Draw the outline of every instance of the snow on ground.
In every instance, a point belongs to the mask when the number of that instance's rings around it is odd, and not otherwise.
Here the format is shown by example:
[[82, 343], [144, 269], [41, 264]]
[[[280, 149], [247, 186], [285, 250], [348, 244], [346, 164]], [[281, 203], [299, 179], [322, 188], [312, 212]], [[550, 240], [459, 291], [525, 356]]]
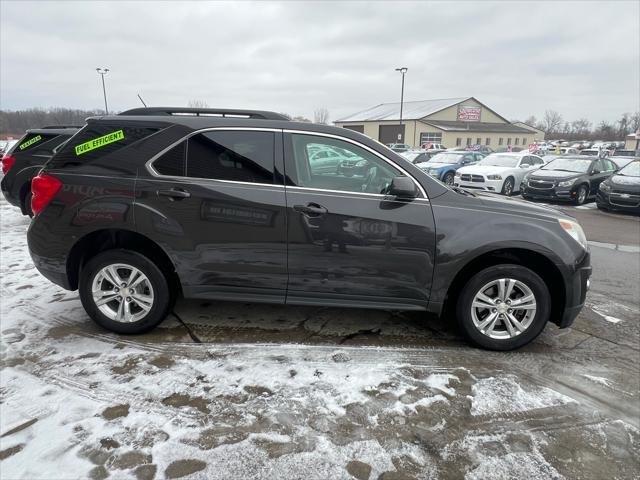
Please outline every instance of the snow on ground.
[[[319, 346], [292, 344], [192, 344], [181, 325], [167, 320], [155, 333], [140, 337], [125, 337], [104, 332], [88, 321], [75, 292], [67, 292], [47, 282], [34, 269], [24, 244], [28, 220], [0, 199], [1, 232], [0, 261], [1, 290], [0, 319], [0, 479], [21, 478], [195, 478], [220, 479], [275, 478], [337, 479], [346, 478], [451, 478], [557, 478], [573, 471], [572, 463], [557, 456], [568, 439], [558, 435], [558, 428], [564, 425], [577, 449], [590, 449], [583, 461], [614, 454], [624, 457], [638, 453], [638, 432], [630, 426], [582, 412], [574, 399], [514, 375], [483, 364], [484, 352], [380, 347]], [[595, 433], [579, 428], [583, 424], [604, 433], [605, 442]], [[551, 429], [542, 428], [547, 417], [555, 415]], [[619, 471], [627, 472], [624, 461]]]

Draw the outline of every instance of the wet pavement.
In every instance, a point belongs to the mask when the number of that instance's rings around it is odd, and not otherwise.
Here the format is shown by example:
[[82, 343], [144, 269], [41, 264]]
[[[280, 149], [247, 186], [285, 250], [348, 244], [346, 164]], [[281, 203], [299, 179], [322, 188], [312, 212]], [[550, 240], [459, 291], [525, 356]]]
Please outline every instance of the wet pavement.
[[512, 353], [495, 353], [472, 348], [463, 341], [448, 320], [415, 313], [194, 301], [179, 301], [171, 318], [152, 333], [134, 337], [110, 334], [88, 321], [75, 292], [65, 292], [44, 282], [24, 252], [25, 221], [2, 203], [2, 274], [0, 420], [0, 478], [51, 478], [52, 470], [62, 478], [375, 478], [392, 479], [429, 478], [637, 478], [640, 474], [640, 286], [640, 218], [602, 213], [592, 208], [564, 208], [581, 222], [591, 242], [594, 273], [586, 306], [572, 327], [561, 331], [551, 324], [533, 344]]

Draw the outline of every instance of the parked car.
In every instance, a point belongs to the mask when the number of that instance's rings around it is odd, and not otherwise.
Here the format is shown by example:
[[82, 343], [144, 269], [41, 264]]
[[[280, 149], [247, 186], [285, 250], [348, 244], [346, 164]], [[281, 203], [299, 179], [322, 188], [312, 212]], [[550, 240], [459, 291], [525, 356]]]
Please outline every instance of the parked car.
[[2, 159], [2, 171], [4, 175], [0, 183], [0, 187], [3, 194], [9, 203], [20, 208], [24, 215], [32, 215], [30, 204], [31, 194], [30, 188], [32, 179], [36, 176], [38, 172], [53, 154], [54, 150], [76, 133], [80, 127], [55, 126], [38, 129], [31, 129], [6, 152]]
[[448, 185], [454, 185], [455, 172], [460, 168], [467, 165], [472, 165], [478, 162], [484, 158], [484, 154], [476, 152], [464, 152], [466, 151], [452, 152], [448, 151], [439, 153], [426, 162], [417, 164], [418, 167], [430, 175]]
[[596, 198], [596, 204], [599, 209], [625, 211], [640, 215], [640, 160], [636, 160], [629, 163], [623, 168], [607, 179], [600, 183]]
[[427, 151], [423, 150], [410, 150], [399, 154], [413, 164], [417, 164], [426, 162], [436, 155], [440, 153], [439, 151], [431, 150]]
[[455, 178], [455, 185], [465, 188], [485, 190], [510, 196], [519, 190], [521, 182], [525, 174], [544, 165], [544, 159], [526, 152], [496, 153], [488, 156], [475, 165], [461, 168], [457, 172]]
[[335, 148], [330, 148], [320, 145], [316, 146], [312, 144], [309, 148], [309, 161], [311, 172], [315, 174], [324, 173], [335, 172], [339, 170], [344, 162], [346, 170], [350, 167], [350, 162], [357, 163], [361, 158], [353, 155], [349, 152]]
[[410, 145], [401, 143], [393, 143], [386, 146], [392, 150], [398, 153], [405, 152], [413, 148]]
[[[28, 231], [28, 247], [36, 268], [49, 280], [69, 290], [78, 289], [84, 309], [100, 326], [122, 334], [148, 331], [164, 320], [179, 293], [185, 297], [284, 304], [427, 311], [454, 317], [467, 338], [486, 349], [509, 350], [530, 343], [550, 321], [563, 328], [570, 326], [583, 306], [591, 270], [589, 249], [582, 229], [573, 219], [553, 209], [447, 187], [372, 139], [343, 128], [293, 122], [274, 112], [176, 108], [139, 108], [117, 115], [88, 118], [88, 124], [59, 150], [32, 181], [34, 218]], [[311, 175], [308, 154], [311, 143], [341, 148], [367, 160], [370, 166], [365, 176]]]
[[605, 158], [578, 156], [558, 158], [526, 176], [522, 183], [521, 190], [522, 197], [526, 199], [540, 199], [566, 201], [571, 201], [578, 205], [585, 203], [589, 199], [595, 197], [600, 183], [610, 176], [616, 171], [617, 167], [613, 162]]
[[624, 157], [640, 157], [640, 151], [633, 150], [617, 149], [611, 156], [612, 158], [621, 156]]
[[589, 149], [584, 149], [580, 151], [580, 155], [589, 156], [598, 156], [602, 153], [602, 156], [607, 156], [609, 152], [603, 149], [602, 151], [600, 149], [596, 148], [587, 148]]
[[528, 151], [528, 149], [526, 149], [519, 147], [512, 146], [512, 147], [506, 146], [508, 147], [500, 147], [496, 149], [494, 153], [515, 153], [523, 151]]

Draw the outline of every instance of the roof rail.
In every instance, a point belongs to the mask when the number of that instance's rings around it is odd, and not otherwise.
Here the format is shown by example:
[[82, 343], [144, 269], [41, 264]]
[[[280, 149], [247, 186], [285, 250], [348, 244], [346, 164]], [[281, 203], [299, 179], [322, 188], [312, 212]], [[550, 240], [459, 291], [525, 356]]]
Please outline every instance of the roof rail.
[[166, 115], [170, 116], [175, 115], [210, 116], [233, 117], [272, 120], [288, 120], [290, 119], [281, 114], [274, 112], [268, 111], [232, 109], [204, 108], [178, 107], [141, 107], [122, 112], [118, 115], [132, 115], [161, 116]]
[[49, 126], [39, 127], [39, 129], [62, 129], [75, 128], [79, 129], [83, 127], [82, 126], [76, 125], [47, 125]]

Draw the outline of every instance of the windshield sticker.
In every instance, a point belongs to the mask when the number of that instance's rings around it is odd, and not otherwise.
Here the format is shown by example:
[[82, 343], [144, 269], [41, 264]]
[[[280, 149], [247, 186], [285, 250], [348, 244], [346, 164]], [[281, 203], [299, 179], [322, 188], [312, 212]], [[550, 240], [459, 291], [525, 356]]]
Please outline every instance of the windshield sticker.
[[42, 140], [42, 136], [38, 135], [20, 145], [18, 149], [23, 150], [28, 147]]
[[75, 151], [76, 155], [80, 155], [90, 151], [104, 146], [117, 141], [124, 139], [124, 134], [122, 130], [116, 131], [81, 144], [75, 146]]

